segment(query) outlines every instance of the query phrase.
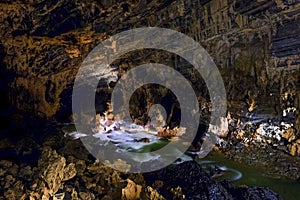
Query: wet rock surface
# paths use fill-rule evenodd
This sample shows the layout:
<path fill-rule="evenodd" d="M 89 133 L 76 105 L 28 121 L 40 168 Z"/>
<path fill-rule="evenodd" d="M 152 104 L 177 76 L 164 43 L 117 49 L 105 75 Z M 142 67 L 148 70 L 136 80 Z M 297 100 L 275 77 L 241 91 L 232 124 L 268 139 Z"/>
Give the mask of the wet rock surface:
<path fill-rule="evenodd" d="M 179 195 L 178 199 L 271 199 L 281 199 L 278 195 L 266 188 L 238 188 L 226 182 L 218 183 L 212 180 L 196 162 L 191 161 L 176 165 L 172 165 L 164 169 L 151 173 L 144 175 L 147 183 L 151 184 L 155 188 L 163 195 L 168 199 L 174 198 L 173 194 L 176 188 L 180 188 L 179 190 L 185 197 Z"/>
<path fill-rule="evenodd" d="M 299 180 L 300 178 L 300 158 L 298 152 L 298 144 L 299 136 L 293 125 L 287 122 L 278 122 L 278 119 L 268 119 L 264 121 L 260 119 L 255 120 L 250 118 L 245 119 L 231 118 L 229 121 L 229 131 L 228 136 L 219 140 L 218 145 L 218 149 L 222 151 L 226 157 L 242 163 L 246 163 L 250 165 L 260 166 L 266 169 L 266 173 L 267 175 L 279 178 L 285 178 Z"/>
<path fill-rule="evenodd" d="M 103 40 L 116 33 L 136 27 L 155 26 L 174 29 L 186 34 L 202 44 L 211 55 L 218 66 L 224 80 L 228 98 L 228 106 L 237 112 L 258 110 L 281 116 L 283 110 L 295 107 L 294 128 L 279 134 L 267 132 L 270 136 L 263 137 L 260 143 L 255 135 L 258 126 L 247 126 L 238 131 L 230 130 L 228 144 L 219 148 L 230 158 L 247 163 L 263 165 L 275 176 L 299 179 L 299 161 L 300 150 L 299 135 L 300 125 L 299 20 L 299 2 L 295 0 L 253 1 L 246 0 L 228 1 L 209 0 L 199 1 L 152 0 L 148 1 L 87 1 L 80 0 L 22 1 L 3 0 L 0 4 L 0 90 L 1 98 L 0 117 L 1 121 L 0 134 L 0 177 L 1 181 L 0 198 L 7 199 L 48 199 L 119 199 L 124 198 L 159 199 L 170 198 L 177 199 L 201 197 L 205 199 L 277 199 L 277 195 L 265 188 L 236 188 L 225 183 L 215 183 L 197 166 L 191 162 L 176 165 L 153 174 L 156 180 L 138 175 L 122 174 L 94 161 L 79 141 L 66 140 L 59 135 L 53 133 L 53 125 L 40 130 L 40 126 L 48 121 L 54 121 L 59 123 L 72 121 L 71 99 L 73 83 L 80 64 L 91 50 Z M 138 64 L 152 62 L 159 62 L 167 64 L 179 70 L 193 84 L 203 111 L 206 115 L 209 109 L 208 92 L 200 80 L 200 75 L 187 67 L 187 63 L 173 55 L 141 51 L 129 54 L 114 63 L 118 70 L 113 77 L 117 77 Z M 165 104 L 169 104 L 168 90 L 160 88 L 156 90 L 146 87 L 133 97 L 133 104 L 143 108 L 132 107 L 133 114 L 143 119 L 142 113 L 157 100 L 164 100 Z M 96 99 L 97 112 L 105 110 L 105 104 L 111 93 L 115 82 L 107 77 L 101 79 L 97 91 L 100 97 Z M 139 98 L 158 90 L 164 95 L 161 99 L 154 97 L 150 103 Z M 174 111 L 171 121 L 177 118 L 179 105 L 167 107 Z M 138 190 L 138 186 L 142 186 L 141 193 L 128 196 L 126 191 Z M 174 170 L 183 171 L 181 176 Z M 193 170 L 186 172 L 185 167 Z M 87 117 L 88 122 L 94 121 Z"/>
<path fill-rule="evenodd" d="M 221 183 L 216 182 L 207 174 L 203 170 L 200 165 L 193 161 L 186 162 L 178 165 L 172 165 L 164 169 L 146 174 L 131 174 L 119 172 L 103 164 L 98 162 L 86 152 L 78 150 L 78 146 L 83 144 L 73 145 L 80 142 L 80 140 L 70 140 L 66 138 L 61 143 L 59 138 L 63 138 L 63 134 L 54 134 L 44 140 L 39 147 L 39 156 L 34 163 L 29 164 L 16 162 L 5 159 L 1 159 L 0 166 L 0 176 L 1 182 L 0 199 L 83 199 L 190 199 L 245 199 L 252 197 L 258 199 L 280 199 L 280 197 L 266 188 L 256 188 L 236 187 L 225 182 Z M 63 144 L 72 143 L 69 147 L 67 152 Z M 55 148 L 47 146 L 55 142 L 57 144 Z M 125 161 L 119 161 L 116 165 L 124 165 Z M 21 149 L 26 147 L 20 146 Z"/>

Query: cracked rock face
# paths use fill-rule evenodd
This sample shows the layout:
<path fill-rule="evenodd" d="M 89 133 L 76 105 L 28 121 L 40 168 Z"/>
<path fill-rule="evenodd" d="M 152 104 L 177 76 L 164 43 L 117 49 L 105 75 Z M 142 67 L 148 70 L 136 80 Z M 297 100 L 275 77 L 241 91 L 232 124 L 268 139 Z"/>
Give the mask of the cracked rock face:
<path fill-rule="evenodd" d="M 278 115 L 286 108 L 296 107 L 294 128 L 300 131 L 300 67 L 300 50 L 299 2 L 295 0 L 280 0 L 260 1 L 240 0 L 232 1 L 212 0 L 188 1 L 178 0 L 157 0 L 141 1 L 137 0 L 115 1 L 53 0 L 49 1 L 41 0 L 34 1 L 30 0 L 5 0 L 0 2 L 0 93 L 1 97 L 0 118 L 6 125 L 1 126 L 1 134 L 8 135 L 7 128 L 15 130 L 31 127 L 26 122 L 28 114 L 61 122 L 72 122 L 71 96 L 73 83 L 79 67 L 90 51 L 109 36 L 132 28 L 150 26 L 169 28 L 182 32 L 199 42 L 209 53 L 219 68 L 225 84 L 229 109 L 253 111 L 269 109 L 271 114 Z M 186 67 L 187 63 L 174 55 L 167 53 L 141 50 L 124 56 L 113 63 L 111 70 L 99 82 L 95 101 L 97 112 L 104 111 L 107 99 L 109 99 L 117 78 L 139 64 L 158 62 L 171 66 L 178 70 L 193 84 L 203 110 L 209 108 L 209 95 L 199 75 L 190 68 Z M 40 200 L 43 194 L 51 196 L 57 194 L 56 198 L 61 198 L 59 187 L 77 174 L 94 173 L 93 168 L 81 160 L 67 164 L 66 158 L 49 151 L 40 165 L 42 181 L 31 190 L 33 197 Z M 133 96 L 131 109 L 133 115 L 142 118 L 145 111 L 137 106 L 147 108 L 156 101 L 163 100 L 166 105 L 168 101 L 168 89 L 144 87 Z M 118 179 L 119 174 L 113 174 L 114 180 L 95 180 L 90 177 L 83 178 L 85 184 L 100 194 L 106 183 L 113 184 L 119 181 L 117 191 L 103 192 L 106 196 L 118 193 L 115 197 L 121 198 L 121 189 L 126 187 L 126 181 Z M 5 190 L 5 196 L 21 197 L 23 190 L 23 183 L 16 181 L 14 177 L 7 175 L 4 188 L 15 187 L 19 190 Z M 289 143 L 288 150 L 291 155 L 300 155 L 299 141 L 286 133 Z M 71 193 L 73 198 L 91 199 L 96 198 L 94 193 L 73 190 L 65 193 Z M 186 188 L 174 186 L 170 190 L 166 189 L 166 194 L 180 196 L 189 194 Z M 141 100 L 146 95 L 150 95 L 159 91 L 162 95 L 161 99 L 156 96 L 151 101 Z M 217 186 L 212 188 L 214 195 L 231 193 Z M 179 105 L 168 108 L 173 112 L 172 122 L 177 118 Z M 31 178 L 28 174 L 36 169 L 27 168 L 22 171 L 29 182 Z M 269 194 L 256 190 L 249 193 L 261 196 Z M 151 195 L 162 199 L 154 186 Z M 19 170 L 17 166 L 11 164 L 11 172 Z M 102 183 L 103 188 L 93 184 L 94 181 Z M 43 192 L 35 187 L 48 189 Z M 244 192 L 244 197 L 252 198 Z M 112 173 L 108 169 L 106 173 Z"/>
<path fill-rule="evenodd" d="M 54 196 L 58 191 L 60 187 L 62 187 L 63 182 L 73 178 L 76 174 L 76 170 L 74 162 L 67 165 L 66 164 L 66 159 L 63 157 L 57 154 L 55 150 L 51 150 L 50 148 L 45 148 L 39 161 L 39 166 L 42 170 L 41 178 L 43 179 L 47 186 L 44 190 L 44 192 L 43 197 L 48 198 Z"/>
<path fill-rule="evenodd" d="M 219 68 L 225 84 L 229 109 L 236 111 L 245 110 L 250 112 L 267 108 L 272 115 L 281 115 L 282 110 L 295 107 L 295 128 L 299 132 L 285 135 L 289 143 L 286 147 L 291 155 L 300 155 L 300 143 L 299 139 L 300 121 L 300 9 L 298 0 L 272 0 L 266 1 L 234 0 L 146 0 L 109 1 L 61 0 L 1 0 L 0 5 L 0 119 L 2 123 L 0 129 L 0 136 L 6 137 L 11 134 L 23 134 L 19 130 L 29 129 L 40 124 L 29 124 L 30 116 L 58 122 L 72 122 L 71 94 L 73 84 L 80 65 L 91 50 L 110 36 L 132 28 L 149 26 L 169 28 L 184 33 L 200 43 L 209 53 Z M 196 163 L 188 162 L 162 170 L 148 176 L 121 174 L 104 165 L 88 160 L 89 155 L 83 153 L 76 158 L 71 156 L 76 150 L 85 151 L 81 144 L 66 141 L 66 146 L 59 148 L 61 152 L 48 148 L 43 148 L 38 164 L 26 165 L 18 165 L 12 161 L 0 160 L 0 195 L 8 199 L 119 199 L 147 199 L 281 199 L 278 195 L 265 188 L 238 188 L 226 183 L 215 183 Z M 96 109 L 98 113 L 106 109 L 106 103 L 110 96 L 118 78 L 137 65 L 156 62 L 172 66 L 186 77 L 193 85 L 205 114 L 209 107 L 209 95 L 201 77 L 193 71 L 186 61 L 168 53 L 140 50 L 126 55 L 115 61 L 108 72 L 100 79 L 97 90 Z M 179 105 L 169 105 L 170 91 L 164 88 L 153 88 L 145 86 L 138 91 L 132 98 L 131 112 L 140 119 L 147 110 L 143 109 L 160 100 L 172 110 L 171 121 L 175 121 L 179 113 Z M 8 152 L 8 157 L 13 157 L 19 153 L 24 160 L 30 159 L 25 153 L 33 154 L 37 150 L 27 149 L 12 145 Z M 160 91 L 161 97 L 155 96 L 149 101 L 143 97 Z M 47 143 L 58 148 L 56 137 Z M 122 161 L 110 165 L 121 165 L 125 168 L 129 167 Z M 3 140 L 0 148 L 5 148 L 10 145 Z M 278 158 L 267 156 L 266 161 Z M 248 155 L 253 153 L 245 150 Z"/>
<path fill-rule="evenodd" d="M 279 97 L 290 92 L 293 98 L 296 93 L 290 91 L 299 87 L 299 6 L 298 1 L 286 1 L 278 0 L 253 2 L 248 0 L 230 1 L 209 0 L 205 1 L 130 1 L 119 3 L 115 1 L 92 1 L 72 0 L 62 1 L 58 0 L 48 1 L 14 1 L 6 0 L 1 2 L 0 8 L 1 18 L 0 34 L 1 38 L 0 52 L 4 68 L 2 73 L 9 83 L 3 94 L 8 97 L 13 107 L 19 110 L 36 114 L 44 118 L 54 117 L 59 120 L 70 121 L 72 85 L 79 66 L 88 53 L 98 44 L 110 35 L 135 27 L 152 26 L 165 27 L 180 31 L 200 42 L 208 51 L 220 69 L 225 83 L 229 102 L 229 107 L 233 105 L 232 101 L 242 102 L 248 91 L 256 92 L 260 95 L 279 94 L 274 100 L 270 96 L 268 101 L 275 101 L 280 103 L 282 108 L 275 109 L 284 109 L 284 104 Z M 118 66 L 134 67 L 134 61 L 139 54 L 134 54 L 121 61 Z M 109 98 L 111 91 L 111 86 L 99 87 L 100 94 L 105 98 Z M 97 102 L 100 111 L 104 104 L 101 100 Z M 160 61 L 159 56 L 154 56 L 154 62 Z M 103 79 L 105 85 L 109 85 L 108 80 Z M 187 77 L 192 80 L 193 72 Z M 144 57 L 145 62 L 151 61 Z M 172 64 L 171 57 L 168 62 Z"/>

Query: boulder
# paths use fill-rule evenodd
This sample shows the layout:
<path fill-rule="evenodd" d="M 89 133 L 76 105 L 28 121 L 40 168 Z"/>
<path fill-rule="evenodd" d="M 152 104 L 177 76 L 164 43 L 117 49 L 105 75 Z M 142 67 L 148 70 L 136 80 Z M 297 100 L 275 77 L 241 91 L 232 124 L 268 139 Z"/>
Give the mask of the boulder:
<path fill-rule="evenodd" d="M 145 179 L 147 184 L 154 187 L 162 195 L 167 199 L 174 199 L 174 195 L 175 191 L 180 191 L 184 197 L 188 200 L 199 199 L 224 199 L 228 200 L 235 199 L 239 199 L 241 200 L 246 199 L 267 200 L 265 199 L 272 200 L 281 199 L 281 197 L 267 188 L 248 187 L 238 187 L 234 186 L 227 182 L 217 182 L 212 179 L 202 168 L 199 164 L 194 161 L 189 161 L 176 165 L 172 165 L 168 167 L 162 169 L 155 172 L 144 174 Z"/>
<path fill-rule="evenodd" d="M 296 140 L 298 141 L 288 145 L 288 148 L 290 155 L 295 156 L 300 156 L 300 140 Z"/>
<path fill-rule="evenodd" d="M 291 127 L 287 129 L 282 135 L 282 137 L 288 140 L 288 142 L 291 142 L 295 140 L 296 138 L 297 140 L 297 136 L 296 131 L 294 128 Z"/>

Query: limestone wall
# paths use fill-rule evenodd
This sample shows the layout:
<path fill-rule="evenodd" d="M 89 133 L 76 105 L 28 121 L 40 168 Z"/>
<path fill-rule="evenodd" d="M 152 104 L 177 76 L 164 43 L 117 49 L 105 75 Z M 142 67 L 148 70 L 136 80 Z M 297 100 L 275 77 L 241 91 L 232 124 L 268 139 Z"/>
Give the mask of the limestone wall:
<path fill-rule="evenodd" d="M 154 26 L 170 28 L 184 33 L 198 41 L 206 48 L 220 69 L 226 86 L 229 101 L 241 101 L 253 92 L 257 96 L 268 96 L 272 92 L 275 101 L 283 103 L 287 100 L 281 97 L 290 94 L 292 99 L 297 92 L 295 88 L 300 88 L 299 78 L 300 56 L 300 6 L 297 0 L 197 0 L 146 0 L 109 1 L 59 0 L 45 1 L 41 0 L 35 1 L 30 0 L 22 1 L 5 0 L 0 2 L 0 36 L 3 49 L 3 64 L 9 83 L 8 91 L 9 100 L 15 109 L 36 113 L 43 117 L 67 118 L 71 113 L 71 101 L 72 85 L 79 66 L 90 50 L 110 35 L 132 28 L 146 26 Z"/>

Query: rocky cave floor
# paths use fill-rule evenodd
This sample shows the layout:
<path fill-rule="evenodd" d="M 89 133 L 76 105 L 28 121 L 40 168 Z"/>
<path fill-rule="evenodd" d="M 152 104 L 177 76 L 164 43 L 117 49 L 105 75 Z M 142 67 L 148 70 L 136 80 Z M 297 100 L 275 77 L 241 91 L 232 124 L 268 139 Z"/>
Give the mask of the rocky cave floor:
<path fill-rule="evenodd" d="M 89 154 L 80 141 L 65 136 L 62 131 L 63 125 L 51 124 L 46 127 L 33 130 L 21 136 L 17 134 L 16 136 L 3 138 L 0 142 L 1 155 L 0 168 L 0 199 L 131 199 L 271 199 L 282 199 L 279 195 L 267 188 L 237 186 L 225 180 L 219 181 L 213 180 L 211 176 L 205 172 L 201 166 L 194 161 L 189 161 L 162 169 L 158 171 L 144 174 L 138 174 L 122 173 L 98 162 Z M 226 138 L 220 139 L 214 151 L 222 152 L 225 156 L 238 162 L 264 167 L 267 175 L 279 178 L 287 178 L 300 181 L 300 159 L 297 155 L 299 138 L 293 129 L 285 126 L 278 132 L 274 131 L 264 137 L 258 137 L 258 133 L 265 134 L 267 126 L 253 124 L 249 125 L 237 120 L 232 117 L 229 121 L 229 133 Z M 120 160 L 112 165 L 128 167 L 125 161 Z M 278 140 L 274 139 L 279 132 L 281 138 Z"/>
<path fill-rule="evenodd" d="M 237 162 L 245 163 L 251 166 L 252 165 L 258 166 L 266 170 L 266 175 L 278 178 L 285 178 L 300 181 L 300 172 L 299 174 L 300 166 L 300 139 L 299 134 L 292 124 L 293 120 L 286 117 L 274 118 L 266 118 L 263 116 L 262 118 L 257 116 L 256 119 L 243 118 L 237 117 L 230 117 L 229 122 L 229 134 L 224 138 L 219 139 L 216 149 L 221 152 L 228 158 Z"/>
<path fill-rule="evenodd" d="M 247 0 L 237 1 L 168 1 L 87 1 L 81 0 L 47 1 L 5 0 L 0 2 L 0 36 L 0 82 L 1 101 L 5 102 L 0 111 L 1 125 L 0 134 L 0 199 L 85 199 L 267 199 L 282 199 L 279 195 L 266 188 L 237 186 L 225 180 L 216 181 L 194 161 L 189 161 L 147 174 L 129 174 L 118 172 L 96 161 L 86 150 L 79 139 L 75 140 L 64 136 L 62 129 L 65 125 L 51 124 L 47 121 L 27 119 L 31 112 L 44 119 L 53 117 L 59 120 L 69 118 L 73 83 L 79 67 L 83 60 L 94 47 L 108 37 L 124 30 L 139 27 L 159 27 L 177 30 L 195 39 L 203 45 L 220 69 L 226 88 L 228 101 L 244 101 L 244 96 L 251 109 L 255 98 L 262 99 L 262 94 L 268 96 L 267 100 L 261 100 L 269 107 L 286 107 L 281 101 L 282 96 L 290 97 L 299 111 L 299 94 L 299 65 L 300 61 L 299 46 L 299 0 L 251 1 Z M 247 118 L 232 116 L 228 121 L 229 132 L 217 142 L 215 150 L 231 160 L 252 166 L 258 166 L 265 170 L 266 175 L 281 179 L 288 179 L 300 182 L 300 135 L 291 127 L 266 118 L 256 119 L 248 123 Z M 116 61 L 122 74 L 137 64 L 157 62 L 181 68 L 184 75 L 195 85 L 201 85 L 192 68 L 184 67 L 186 63 L 170 54 L 155 53 L 140 50 Z M 111 91 L 103 87 L 99 92 L 101 99 L 106 99 Z M 202 97 L 207 95 L 203 87 L 195 87 L 195 92 Z M 121 160 L 112 164 L 128 168 L 127 164 Z M 99 86 L 110 85 L 110 79 L 104 78 Z M 134 103 L 141 104 L 137 95 Z M 99 105 L 103 103 L 99 98 L 95 103 Z M 299 112 L 296 123 L 300 124 Z"/>

